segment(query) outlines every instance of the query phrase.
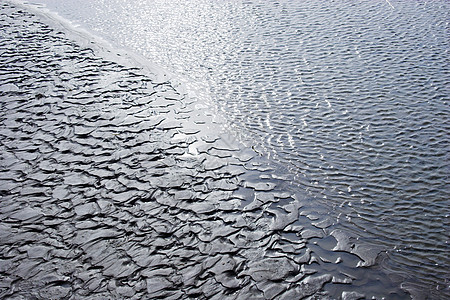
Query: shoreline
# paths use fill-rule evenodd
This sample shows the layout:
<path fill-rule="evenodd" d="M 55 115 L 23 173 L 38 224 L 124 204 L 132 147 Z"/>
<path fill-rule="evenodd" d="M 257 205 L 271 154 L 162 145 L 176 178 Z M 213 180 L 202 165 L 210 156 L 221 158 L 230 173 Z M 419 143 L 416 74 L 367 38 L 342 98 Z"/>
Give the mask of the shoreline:
<path fill-rule="evenodd" d="M 36 4 L 31 4 L 26 1 L 18 0 L 6 0 L 21 9 L 28 11 L 35 15 L 39 20 L 53 28 L 54 30 L 63 32 L 67 38 L 73 40 L 83 47 L 90 48 L 99 55 L 120 64 L 131 65 L 143 70 L 147 76 L 151 77 L 156 82 L 161 83 L 169 81 L 176 86 L 180 86 L 180 83 L 174 82 L 174 76 L 167 71 L 152 63 L 143 56 L 122 47 L 115 47 L 109 42 L 103 38 L 88 31 L 51 11 L 42 5 Z"/>

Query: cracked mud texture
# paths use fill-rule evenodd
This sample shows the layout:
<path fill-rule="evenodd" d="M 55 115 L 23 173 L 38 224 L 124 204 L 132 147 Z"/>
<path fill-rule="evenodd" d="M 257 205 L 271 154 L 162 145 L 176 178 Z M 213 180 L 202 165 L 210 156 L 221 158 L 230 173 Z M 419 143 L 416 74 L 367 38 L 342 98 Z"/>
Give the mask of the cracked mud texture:
<path fill-rule="evenodd" d="M 253 152 L 230 144 L 224 137 L 203 135 L 207 121 L 194 111 L 191 104 L 168 82 L 157 82 L 138 68 L 127 66 L 97 55 L 92 49 L 83 47 L 47 25 L 38 17 L 12 4 L 2 3 L 0 14 L 0 297 L 6 299 L 124 299 L 172 299 L 187 298 L 210 299 L 290 299 L 340 297 L 347 299 L 358 299 L 366 296 L 358 292 L 379 286 L 369 279 L 350 285 L 357 278 L 371 273 L 355 266 L 373 265 L 376 254 L 354 246 L 350 237 L 338 229 L 333 229 L 333 221 L 306 209 L 307 201 L 289 188 L 289 182 L 277 174 Z M 384 285 L 386 295 L 404 297 L 396 288 Z"/>

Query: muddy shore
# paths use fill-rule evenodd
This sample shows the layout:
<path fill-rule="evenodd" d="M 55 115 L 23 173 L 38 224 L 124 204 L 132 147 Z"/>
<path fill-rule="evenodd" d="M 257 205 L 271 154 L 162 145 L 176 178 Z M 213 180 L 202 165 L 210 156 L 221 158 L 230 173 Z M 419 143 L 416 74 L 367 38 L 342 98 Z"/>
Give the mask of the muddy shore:
<path fill-rule="evenodd" d="M 114 299 L 184 298 L 213 299 L 275 299 L 328 298 L 356 299 L 389 294 L 394 300 L 406 297 L 388 277 L 381 277 L 376 269 L 363 269 L 374 265 L 380 250 L 356 245 L 354 240 L 336 227 L 333 219 L 328 218 L 322 207 L 314 211 L 307 197 L 291 187 L 289 179 L 284 177 L 253 150 L 243 148 L 196 108 L 171 81 L 160 76 L 153 76 L 141 68 L 120 63 L 68 38 L 67 34 L 51 27 L 39 17 L 18 6 L 4 2 L 0 6 L 0 158 L 0 297 L 7 299 Z"/>

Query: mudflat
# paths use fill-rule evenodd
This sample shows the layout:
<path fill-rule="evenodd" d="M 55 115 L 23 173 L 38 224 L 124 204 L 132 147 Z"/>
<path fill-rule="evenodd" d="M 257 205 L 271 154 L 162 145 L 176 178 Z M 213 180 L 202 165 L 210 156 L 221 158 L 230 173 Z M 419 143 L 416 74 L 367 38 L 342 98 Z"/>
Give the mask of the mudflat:
<path fill-rule="evenodd" d="M 138 67 L 121 64 L 67 37 L 66 33 L 53 28 L 25 9 L 7 2 L 0 5 L 0 217 L 0 297 L 7 299 L 35 298 L 42 299 L 148 299 L 153 298 L 176 299 L 182 298 L 215 299 L 299 299 L 309 297 L 355 299 L 373 296 L 388 296 L 392 299 L 406 297 L 405 293 L 377 268 L 370 268 L 376 261 L 379 249 L 358 245 L 327 216 L 326 209 L 315 206 L 284 177 L 253 150 L 243 147 L 213 128 L 214 124 L 200 117 L 195 108 L 170 81 L 157 80 Z"/>

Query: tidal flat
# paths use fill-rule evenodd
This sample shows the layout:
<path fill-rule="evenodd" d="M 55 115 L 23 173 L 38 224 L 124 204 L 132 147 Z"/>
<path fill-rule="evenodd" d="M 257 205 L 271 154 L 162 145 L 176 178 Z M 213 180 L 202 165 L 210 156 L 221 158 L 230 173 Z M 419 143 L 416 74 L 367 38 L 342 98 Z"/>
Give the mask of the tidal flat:
<path fill-rule="evenodd" d="M 267 156 L 257 138 L 251 143 L 234 131 L 204 103 L 195 99 L 173 77 L 126 53 L 115 54 L 116 50 L 88 32 L 80 32 L 69 23 L 40 8 L 7 2 L 1 4 L 0 77 L 1 120 L 0 131 L 0 215 L 1 298 L 10 299 L 31 298 L 46 299 L 113 298 L 214 299 L 379 299 L 438 298 L 449 290 L 430 291 L 426 285 L 402 272 L 401 261 L 393 261 L 386 245 L 375 238 L 367 210 L 362 216 L 368 227 L 359 227 L 362 223 L 340 220 L 327 201 L 317 201 L 317 183 L 300 180 L 290 164 Z M 365 206 L 379 219 L 389 224 L 391 218 L 374 201 L 366 200 Z M 380 188 L 369 184 L 361 190 L 345 185 L 348 194 Z M 344 174 L 341 167 L 333 176 L 362 179 L 361 175 Z M 237 109 L 250 117 L 266 109 Z M 242 127 L 248 133 L 253 132 L 251 124 L 243 122 Z M 304 161 L 315 152 L 305 146 Z M 365 169 L 378 175 L 375 163 Z M 215 95 L 227 95 L 214 85 Z M 390 185 L 381 180 L 381 186 L 390 191 Z M 438 244 L 435 252 L 440 258 L 442 250 Z M 412 255 L 413 264 L 423 264 Z M 241 123 L 234 119 L 232 129 Z M 279 135 L 285 145 L 290 141 Z M 355 207 L 355 203 L 348 201 L 348 207 Z M 312 170 L 307 178 L 314 179 Z M 306 125 L 314 124 L 305 118 Z M 440 174 L 435 180 L 440 185 Z"/>

